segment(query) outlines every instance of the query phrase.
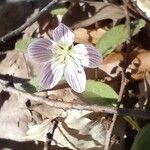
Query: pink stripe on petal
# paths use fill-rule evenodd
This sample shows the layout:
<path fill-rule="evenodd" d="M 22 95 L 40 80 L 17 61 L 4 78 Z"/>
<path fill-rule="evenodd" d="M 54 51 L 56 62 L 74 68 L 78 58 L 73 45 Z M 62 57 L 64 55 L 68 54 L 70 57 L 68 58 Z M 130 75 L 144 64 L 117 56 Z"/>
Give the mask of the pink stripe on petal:
<path fill-rule="evenodd" d="M 75 64 L 77 63 L 70 62 L 65 68 L 65 70 L 64 75 L 66 80 L 70 86 L 73 90 L 79 93 L 81 93 L 85 90 L 86 80 L 86 76 L 84 70 L 82 66 Z"/>
<path fill-rule="evenodd" d="M 52 53 L 52 49 L 53 45 L 52 41 L 51 41 L 47 39 L 41 39 L 43 38 L 39 39 L 38 39 L 31 43 L 28 47 L 28 55 L 33 59 L 38 62 L 45 62 L 49 60 L 50 60 Z"/>
<path fill-rule="evenodd" d="M 69 46 L 73 44 L 74 40 L 74 33 L 65 25 L 61 23 L 59 26 L 54 29 L 53 34 L 53 40 L 59 44 L 57 45 L 63 46 L 67 46 L 65 45 Z"/>
<path fill-rule="evenodd" d="M 95 68 L 99 66 L 103 59 L 101 54 L 99 54 L 97 50 L 94 46 L 90 45 L 79 44 L 75 46 L 73 51 L 75 54 L 74 56 L 79 59 L 80 59 L 81 63 L 82 66 L 91 68 Z"/>
<path fill-rule="evenodd" d="M 61 79 L 63 75 L 64 69 L 64 65 L 59 64 L 53 61 L 54 62 L 50 61 L 52 62 L 49 62 L 44 66 L 43 71 L 41 77 L 41 84 L 44 89 L 50 89 L 54 87 Z"/>

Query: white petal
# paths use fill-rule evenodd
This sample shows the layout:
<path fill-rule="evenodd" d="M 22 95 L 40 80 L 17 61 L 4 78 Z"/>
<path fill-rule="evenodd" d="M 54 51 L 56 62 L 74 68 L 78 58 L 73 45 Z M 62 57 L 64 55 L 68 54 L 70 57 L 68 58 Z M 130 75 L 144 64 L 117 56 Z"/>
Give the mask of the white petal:
<path fill-rule="evenodd" d="M 58 62 L 56 61 L 53 60 L 53 61 L 47 63 L 44 67 L 41 78 L 41 83 L 43 88 L 46 89 L 50 89 L 54 87 L 61 79 L 63 75 L 64 69 L 64 65 L 56 63 Z"/>
<path fill-rule="evenodd" d="M 45 62 L 49 60 L 50 60 L 52 54 L 52 50 L 53 44 L 50 40 L 46 39 L 41 39 L 43 38 L 39 39 L 38 39 L 31 43 L 28 47 L 28 55 L 33 59 L 39 62 Z"/>
<path fill-rule="evenodd" d="M 65 25 L 61 23 L 59 26 L 54 29 L 53 34 L 53 40 L 59 45 L 63 47 L 66 46 L 64 47 L 72 45 L 74 41 L 74 33 Z"/>
<path fill-rule="evenodd" d="M 73 90 L 79 93 L 83 92 L 85 89 L 86 81 L 86 77 L 83 67 L 80 65 L 78 65 L 72 61 L 73 62 L 71 62 L 66 65 L 64 75 L 66 80 L 70 86 Z"/>
<path fill-rule="evenodd" d="M 83 67 L 95 68 L 99 66 L 99 65 L 102 61 L 102 55 L 98 53 L 97 49 L 94 46 L 90 45 L 79 44 L 75 46 L 74 46 L 72 54 L 73 57 L 77 58 L 81 61 L 81 65 L 85 66 Z"/>

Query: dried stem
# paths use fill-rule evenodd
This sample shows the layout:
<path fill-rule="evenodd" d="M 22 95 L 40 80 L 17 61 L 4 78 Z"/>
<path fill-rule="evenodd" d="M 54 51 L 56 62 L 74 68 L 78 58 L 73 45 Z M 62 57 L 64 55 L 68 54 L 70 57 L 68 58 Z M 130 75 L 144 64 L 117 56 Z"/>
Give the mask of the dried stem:
<path fill-rule="evenodd" d="M 26 22 L 18 28 L 0 38 L 0 44 L 4 43 L 11 38 L 17 36 L 18 35 L 28 27 L 32 25 L 35 21 L 37 21 L 39 17 L 50 9 L 54 4 L 58 2 L 58 0 L 54 0 L 52 1 L 47 5 L 35 16 Z"/>
<path fill-rule="evenodd" d="M 130 42 L 131 40 L 131 34 L 130 23 L 130 19 L 129 14 L 128 12 L 126 3 L 124 3 L 124 10 L 126 18 L 126 26 L 128 30 L 128 39 L 126 43 L 127 45 L 126 57 L 124 63 L 124 67 L 122 71 L 122 78 L 120 90 L 119 93 L 118 104 L 117 106 L 119 110 L 121 99 L 122 101 L 122 97 L 126 86 L 128 82 L 128 80 L 125 75 L 125 72 L 128 65 L 128 58 L 131 48 Z M 112 122 L 108 131 L 107 130 L 106 141 L 105 145 L 104 150 L 108 150 L 110 149 L 109 147 L 111 140 L 111 138 L 114 126 L 118 115 L 116 114 L 114 114 L 112 120 Z"/>
<path fill-rule="evenodd" d="M 124 116 L 128 115 L 136 117 L 150 119 L 150 111 L 146 111 L 146 112 L 141 110 L 137 110 L 122 108 L 118 108 L 111 106 L 105 106 L 91 105 L 85 104 L 71 103 L 67 102 L 59 101 L 53 99 L 49 99 L 44 97 L 37 96 L 33 94 L 28 93 L 24 91 L 19 90 L 13 87 L 5 85 L 1 80 L 0 85 L 0 89 L 5 90 L 3 91 L 8 91 L 8 92 L 16 94 L 20 96 L 20 95 L 26 98 L 26 99 L 30 99 L 31 101 L 35 101 L 40 104 L 46 104 L 52 107 L 64 109 L 72 109 L 83 110 L 87 110 L 96 112 L 100 112 L 112 114 L 116 114 L 119 115 Z"/>

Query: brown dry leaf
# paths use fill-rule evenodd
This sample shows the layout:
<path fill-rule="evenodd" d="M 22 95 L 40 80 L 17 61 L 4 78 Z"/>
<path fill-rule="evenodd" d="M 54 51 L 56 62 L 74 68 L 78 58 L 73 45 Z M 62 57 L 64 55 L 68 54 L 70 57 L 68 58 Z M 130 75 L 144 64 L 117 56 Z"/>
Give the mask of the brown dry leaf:
<path fill-rule="evenodd" d="M 105 72 L 110 76 L 114 78 L 115 77 L 117 77 L 120 71 L 120 67 L 119 64 L 122 63 L 120 62 L 124 60 L 124 54 L 121 52 L 112 52 L 112 53 L 105 57 L 102 63 L 101 65 L 100 63 L 99 69 L 103 70 Z"/>
<path fill-rule="evenodd" d="M 146 69 L 145 74 L 145 79 L 150 86 L 150 69 L 148 72 Z"/>
<path fill-rule="evenodd" d="M 23 53 L 24 52 L 19 52 L 19 50 L 15 50 L 8 52 L 5 59 L 0 63 L 0 69 L 2 74 L 7 74 L 22 78 L 28 78 L 36 76 L 39 76 L 39 72 L 40 73 L 43 66 L 43 64 L 39 63 L 38 63 L 32 59 L 28 56 L 27 52 Z"/>
<path fill-rule="evenodd" d="M 107 30 L 105 30 L 101 28 L 99 28 L 99 29 L 91 31 L 89 34 L 90 34 L 91 38 L 90 38 L 92 43 L 95 44 L 98 42 L 98 41 L 106 31 Z"/>
<path fill-rule="evenodd" d="M 32 37 L 34 32 L 39 28 L 39 25 L 37 21 L 35 22 L 30 26 L 24 30 L 23 39 L 27 38 L 31 38 Z M 39 13 L 39 9 L 35 9 L 33 13 L 31 14 L 33 15 L 29 15 L 31 16 L 27 18 L 27 21 L 32 20 L 30 19 L 34 17 Z"/>
<path fill-rule="evenodd" d="M 7 74 L 12 75 L 16 77 L 24 78 L 28 78 L 29 77 L 28 72 L 28 66 L 27 66 L 24 54 L 21 52 L 19 52 L 14 50 L 12 51 L 7 52 L 6 58 L 5 59 L 1 61 L 0 66 L 0 70 L 1 74 Z"/>
<path fill-rule="evenodd" d="M 149 71 L 150 69 L 150 60 L 149 62 L 150 55 L 150 51 L 142 49 L 138 49 L 138 50 L 132 52 L 129 57 L 129 65 L 127 69 L 127 72 L 131 73 L 131 77 L 135 80 L 137 80 L 144 79 L 145 73 L 145 71 Z M 124 60 L 124 55 L 126 55 L 122 52 L 114 52 L 109 55 L 105 57 L 104 62 L 103 60 L 102 64 L 98 67 L 105 72 L 110 76 L 113 77 L 117 77 L 118 74 L 120 70 L 119 64 Z M 117 70 L 118 68 L 118 72 Z"/>
<path fill-rule="evenodd" d="M 35 31 L 39 28 L 39 24 L 37 22 L 33 23 L 30 27 L 26 28 L 26 30 L 25 30 L 23 35 L 23 39 L 30 38 L 32 37 Z"/>
<path fill-rule="evenodd" d="M 23 97 L 16 94 L 9 93 L 7 92 L 1 91 L 0 95 L 0 99 L 1 103 L 3 100 L 3 104 L 1 105 L 0 114 L 0 127 L 1 125 L 0 132 L 0 138 L 12 139 L 13 140 L 20 141 L 22 136 L 24 136 L 25 135 L 27 130 L 28 130 L 28 126 L 27 126 L 30 121 L 31 123 L 31 114 L 28 109 L 27 109 L 25 104 L 27 100 Z"/>
<path fill-rule="evenodd" d="M 69 8 L 67 13 L 63 16 L 62 21 L 62 22 L 68 26 L 72 26 L 75 22 L 77 22 L 81 20 L 83 20 L 87 18 L 87 12 L 83 10 L 83 9 L 80 5 L 79 3 L 74 1 L 73 3 L 73 0 Z"/>
<path fill-rule="evenodd" d="M 76 44 L 77 43 L 81 43 L 85 44 L 89 43 L 89 37 L 88 30 L 84 28 L 79 28 L 75 30 L 74 29 L 75 39 Z"/>
<path fill-rule="evenodd" d="M 51 107 L 45 104 L 42 104 L 38 105 L 33 105 L 31 108 L 33 114 L 35 112 L 40 114 L 41 118 L 41 119 L 45 120 L 43 119 L 50 118 L 48 119 L 52 120 L 57 117 L 61 117 L 61 116 L 65 111 L 63 109 L 59 109 L 57 108 Z M 37 115 L 39 114 L 34 114 L 34 116 Z"/>
<path fill-rule="evenodd" d="M 75 102 L 79 101 L 79 98 L 74 94 L 73 93 L 71 88 L 70 87 L 66 88 L 68 87 L 64 88 L 63 88 L 55 90 L 48 91 L 48 95 L 50 99 L 54 99 L 67 102 Z"/>
<path fill-rule="evenodd" d="M 89 26 L 101 20 L 108 19 L 109 19 L 113 20 L 113 24 L 115 24 L 118 20 L 119 19 L 123 18 L 124 16 L 125 18 L 125 14 L 123 8 L 121 8 L 121 7 L 110 3 L 102 2 L 86 1 L 90 6 L 95 8 L 95 14 L 91 17 L 85 20 L 78 22 L 72 26 L 74 27 L 72 28 L 76 28 Z"/>
<path fill-rule="evenodd" d="M 150 62 L 149 60 L 150 56 L 150 52 L 148 50 L 140 49 L 136 51 L 132 53 L 131 52 L 130 58 L 130 62 L 131 62 L 129 66 L 128 67 L 128 71 L 131 72 L 132 76 L 133 79 L 137 80 L 144 79 L 145 73 L 145 71 L 149 71 L 150 69 Z"/>
<path fill-rule="evenodd" d="M 85 28 L 79 28 L 74 30 L 75 37 L 75 41 L 76 43 L 89 44 L 89 43 L 96 44 L 97 42 L 102 36 L 106 31 L 101 28 L 97 29 L 98 30 L 92 29 L 94 30 L 89 30 Z"/>

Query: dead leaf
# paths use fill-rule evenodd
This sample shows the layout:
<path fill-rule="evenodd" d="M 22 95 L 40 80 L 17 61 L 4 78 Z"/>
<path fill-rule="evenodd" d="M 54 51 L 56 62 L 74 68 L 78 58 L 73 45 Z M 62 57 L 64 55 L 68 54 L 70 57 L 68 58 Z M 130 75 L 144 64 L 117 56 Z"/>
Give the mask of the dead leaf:
<path fill-rule="evenodd" d="M 16 51 L 10 51 L 6 53 L 8 54 L 7 55 L 5 59 L 1 61 L 0 66 L 1 74 L 7 74 L 12 75 L 16 77 L 24 78 L 28 78 L 29 77 L 28 72 L 28 67 L 26 63 L 25 57 L 23 53 Z"/>
<path fill-rule="evenodd" d="M 74 30 L 75 38 L 75 42 L 77 43 L 88 44 L 92 44 L 90 43 L 94 44 L 98 43 L 97 42 L 102 36 L 106 31 L 101 28 L 97 29 L 98 30 L 92 29 L 89 30 L 85 28 L 79 28 Z"/>
<path fill-rule="evenodd" d="M 90 40 L 91 38 L 91 43 L 96 44 L 98 41 L 106 31 L 107 30 L 105 30 L 101 28 L 98 28 L 100 29 L 94 30 L 89 33 L 91 37 Z"/>
<path fill-rule="evenodd" d="M 150 52 L 148 50 L 140 49 L 140 50 L 133 52 L 130 57 L 130 62 L 131 62 L 128 68 L 128 72 L 130 69 L 131 75 L 132 73 L 132 78 L 136 80 L 144 79 L 145 73 L 145 72 L 150 70 L 150 62 L 149 60 L 150 56 Z"/>
<path fill-rule="evenodd" d="M 120 71 L 120 68 L 119 64 L 124 60 L 124 54 L 121 52 L 112 52 L 112 53 L 105 57 L 102 63 L 101 65 L 100 63 L 99 69 L 103 70 L 103 71 L 109 75 L 109 76 L 115 78 L 113 77 L 117 77 Z"/>
<path fill-rule="evenodd" d="M 69 87 L 64 87 L 60 89 L 56 89 L 54 90 L 48 91 L 48 93 L 47 93 L 50 99 L 54 99 L 67 102 L 75 102 L 79 101 L 79 98 L 73 93 L 71 88 Z"/>
<path fill-rule="evenodd" d="M 129 57 L 129 64 L 127 70 L 127 72 L 131 73 L 131 77 L 135 80 L 139 80 L 144 79 L 145 73 L 145 71 L 149 71 L 150 69 L 150 60 L 149 62 L 150 52 L 148 50 L 140 49 L 139 49 L 132 52 L 131 53 Z M 123 61 L 124 61 L 124 56 L 126 55 L 122 52 L 114 52 L 109 55 L 105 57 L 102 63 L 103 64 L 100 64 L 99 68 L 105 72 L 110 76 L 113 77 L 117 77 L 118 73 L 120 72 L 120 68 L 119 64 Z"/>
<path fill-rule="evenodd" d="M 103 145 L 105 142 L 106 132 L 106 128 L 99 122 L 98 124 L 97 120 L 92 121 L 84 116 L 92 112 L 88 111 L 82 110 L 68 110 L 67 113 L 66 119 L 61 123 L 59 125 L 55 132 L 54 137 L 54 138 L 60 146 L 67 147 L 71 149 L 81 149 L 83 150 L 90 149 L 94 150 L 101 149 L 99 150 L 103 149 Z M 54 144 L 55 144 L 55 142 L 51 143 Z M 94 142 L 95 141 L 97 142 Z"/>
<path fill-rule="evenodd" d="M 47 138 L 46 140 L 46 136 L 50 129 L 50 127 L 52 128 L 51 124 L 52 125 L 50 120 L 48 119 L 46 120 L 44 120 L 41 124 L 33 125 L 29 125 L 29 128 L 26 134 L 28 135 L 26 136 L 22 136 L 22 138 L 20 139 L 25 140 L 35 140 L 42 141 L 46 142 Z"/>
<path fill-rule="evenodd" d="M 134 8 L 137 12 L 139 14 L 145 18 L 145 19 L 150 20 L 150 1 L 148 0 L 143 0 L 145 1 L 141 0 L 135 0 L 137 1 L 133 0 L 131 1 Z"/>
<path fill-rule="evenodd" d="M 50 118 L 48 119 L 52 120 L 57 117 L 61 117 L 62 115 L 65 111 L 62 109 L 54 108 L 49 106 L 45 104 L 40 104 L 42 105 L 33 105 L 31 108 L 32 112 L 36 112 L 40 114 L 43 120 L 47 118 Z"/>
<path fill-rule="evenodd" d="M 74 29 L 75 38 L 75 42 L 78 43 L 86 44 L 89 43 L 89 37 L 88 30 L 84 28 L 79 28 L 75 30 Z"/>
<path fill-rule="evenodd" d="M 63 16 L 62 21 L 62 23 L 66 24 L 67 26 L 71 26 L 76 22 L 80 20 L 83 20 L 87 18 L 87 12 L 83 10 L 83 9 L 80 5 L 79 3 L 74 1 L 75 2 L 72 2 L 69 8 L 67 13 Z"/>
<path fill-rule="evenodd" d="M 95 14 L 91 17 L 85 20 L 78 22 L 72 26 L 73 28 L 86 27 L 91 25 L 101 20 L 108 19 L 109 19 L 113 20 L 113 24 L 116 24 L 117 21 L 125 16 L 123 8 L 121 8 L 121 7 L 110 3 L 104 2 L 85 1 L 90 5 L 90 6 L 95 8 Z"/>
<path fill-rule="evenodd" d="M 27 126 L 30 121 L 31 123 L 31 114 L 28 109 L 27 109 L 25 104 L 26 100 L 26 98 L 19 96 L 15 94 L 10 93 L 10 96 L 7 101 L 6 99 L 1 107 L 0 112 L 0 127 L 1 125 L 0 132 L 0 138 L 13 139 L 11 140 L 21 141 L 21 137 L 25 135 L 27 130 L 28 130 L 28 126 Z M 1 101 L 3 101 L 2 96 L 0 100 Z"/>
<path fill-rule="evenodd" d="M 79 110 L 67 110 L 65 117 L 62 121 L 58 123 L 58 127 L 56 128 L 53 136 L 52 145 L 56 145 L 60 147 L 67 147 L 71 149 L 80 149 L 84 150 L 88 149 L 97 150 L 103 150 L 103 146 L 105 142 L 106 134 L 106 129 L 104 125 L 100 122 L 96 119 L 97 120 L 92 120 L 86 117 L 87 114 L 91 114 L 91 111 Z M 46 139 L 46 135 L 50 130 L 51 132 L 51 124 L 50 120 L 45 120 L 44 122 L 38 125 L 34 125 L 29 127 L 29 129 L 27 133 L 27 136 L 23 137 L 23 139 L 30 140 L 29 139 L 45 141 Z"/>
<path fill-rule="evenodd" d="M 102 36 L 106 31 L 101 28 L 97 29 L 98 30 L 93 29 L 89 30 L 85 28 L 79 28 L 74 30 L 75 38 L 75 42 L 77 43 L 88 44 L 92 44 L 90 43 L 95 44 L 97 43 L 97 42 Z"/>

